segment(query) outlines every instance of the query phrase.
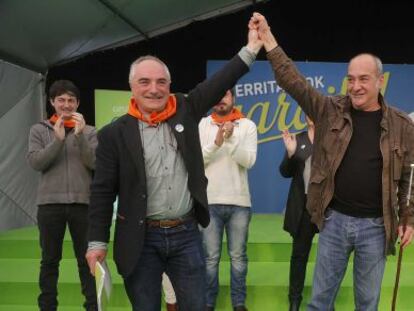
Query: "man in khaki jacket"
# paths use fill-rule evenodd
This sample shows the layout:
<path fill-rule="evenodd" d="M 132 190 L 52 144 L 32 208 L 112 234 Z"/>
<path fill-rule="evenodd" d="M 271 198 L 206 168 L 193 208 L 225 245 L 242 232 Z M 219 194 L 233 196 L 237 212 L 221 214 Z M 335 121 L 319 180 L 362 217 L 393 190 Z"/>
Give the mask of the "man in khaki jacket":
<path fill-rule="evenodd" d="M 314 120 L 316 128 L 307 206 L 313 221 L 320 228 L 320 234 L 311 301 L 307 310 L 333 310 L 335 298 L 346 270 L 350 254 L 354 250 L 354 277 L 355 309 L 364 311 L 377 310 L 378 306 L 386 254 L 395 254 L 395 242 L 400 236 L 402 247 L 407 246 L 413 238 L 414 212 L 413 197 L 408 206 L 407 201 L 410 173 L 410 164 L 414 162 L 414 125 L 407 115 L 387 105 L 380 92 L 383 82 L 382 64 L 379 58 L 371 54 L 360 54 L 351 59 L 348 68 L 348 95 L 325 96 L 309 85 L 290 59 L 286 55 L 273 36 L 265 18 L 255 12 L 248 26 L 257 30 L 266 50 L 278 84 L 300 104 L 306 114 Z"/>

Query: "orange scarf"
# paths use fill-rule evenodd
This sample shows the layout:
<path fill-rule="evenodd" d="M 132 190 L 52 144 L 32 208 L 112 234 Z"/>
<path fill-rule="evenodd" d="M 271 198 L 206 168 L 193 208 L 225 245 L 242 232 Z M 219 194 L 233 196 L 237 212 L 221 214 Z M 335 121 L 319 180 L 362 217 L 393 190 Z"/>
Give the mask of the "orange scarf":
<path fill-rule="evenodd" d="M 228 114 L 224 116 L 221 116 L 214 112 L 211 115 L 212 118 L 214 122 L 218 124 L 222 124 L 228 121 L 232 122 L 233 121 L 243 118 L 244 118 L 244 116 L 237 108 L 233 108 L 231 112 Z"/>
<path fill-rule="evenodd" d="M 156 112 L 152 112 L 149 116 L 149 118 L 145 117 L 142 113 L 138 108 L 134 98 L 131 98 L 129 105 L 128 114 L 138 119 L 151 125 L 155 125 L 168 119 L 176 113 L 176 98 L 174 95 L 170 95 L 168 99 L 167 103 L 165 107 L 162 111 Z"/>
<path fill-rule="evenodd" d="M 64 120 L 64 127 L 69 128 L 74 128 L 76 124 L 74 120 L 72 119 Z M 57 122 L 58 118 L 59 118 L 56 113 L 52 115 L 49 120 L 53 125 Z"/>

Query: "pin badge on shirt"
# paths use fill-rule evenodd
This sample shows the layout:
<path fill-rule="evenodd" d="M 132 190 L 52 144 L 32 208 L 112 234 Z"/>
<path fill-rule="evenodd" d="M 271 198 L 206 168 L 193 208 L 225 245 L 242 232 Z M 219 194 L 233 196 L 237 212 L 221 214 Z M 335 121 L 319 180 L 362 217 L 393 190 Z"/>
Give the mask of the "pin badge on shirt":
<path fill-rule="evenodd" d="M 176 124 L 175 126 L 175 130 L 179 133 L 183 132 L 184 130 L 184 126 L 181 124 Z"/>
<path fill-rule="evenodd" d="M 301 149 L 305 149 L 306 145 L 304 143 L 302 146 L 301 144 Z"/>

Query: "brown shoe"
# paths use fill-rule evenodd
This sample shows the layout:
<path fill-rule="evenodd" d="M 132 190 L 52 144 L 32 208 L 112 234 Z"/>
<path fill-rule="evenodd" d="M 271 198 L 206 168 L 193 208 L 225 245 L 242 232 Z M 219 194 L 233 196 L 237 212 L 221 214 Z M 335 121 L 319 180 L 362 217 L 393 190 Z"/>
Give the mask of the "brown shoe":
<path fill-rule="evenodd" d="M 169 311 L 178 311 L 179 309 L 178 310 L 178 305 L 177 303 L 173 304 L 166 303 L 166 310 Z"/>

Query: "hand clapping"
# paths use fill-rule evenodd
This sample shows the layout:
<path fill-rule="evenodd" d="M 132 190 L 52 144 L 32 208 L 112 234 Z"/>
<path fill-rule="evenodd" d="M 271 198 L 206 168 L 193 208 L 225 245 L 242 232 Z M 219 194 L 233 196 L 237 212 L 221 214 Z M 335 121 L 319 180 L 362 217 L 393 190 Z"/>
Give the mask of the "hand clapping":
<path fill-rule="evenodd" d="M 283 130 L 282 138 L 283 136 L 283 141 L 285 145 L 288 155 L 289 158 L 292 157 L 296 150 L 297 145 L 296 136 L 292 134 L 289 133 L 288 129 Z"/>
<path fill-rule="evenodd" d="M 72 118 L 75 122 L 75 129 L 74 133 L 76 136 L 80 135 L 83 131 L 84 127 L 85 129 L 85 124 L 86 124 L 82 114 L 78 113 L 79 112 L 75 112 L 72 114 Z"/>

